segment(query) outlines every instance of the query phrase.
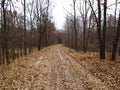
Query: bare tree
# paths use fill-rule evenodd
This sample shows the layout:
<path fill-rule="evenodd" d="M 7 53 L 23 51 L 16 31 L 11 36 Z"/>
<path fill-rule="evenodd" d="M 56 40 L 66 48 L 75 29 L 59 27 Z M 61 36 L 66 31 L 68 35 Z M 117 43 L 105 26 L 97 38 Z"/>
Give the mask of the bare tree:
<path fill-rule="evenodd" d="M 75 37 L 75 47 L 76 51 L 78 51 L 77 40 L 77 34 L 76 21 L 76 0 L 73 0 L 73 4 L 74 14 L 74 25 Z"/>
<path fill-rule="evenodd" d="M 24 55 L 28 54 L 27 53 L 26 40 L 26 0 L 24 0 L 24 36 L 23 40 L 24 38 L 23 43 L 23 47 L 24 45 L 23 49 L 24 47 Z"/>
<path fill-rule="evenodd" d="M 90 0 L 89 0 L 90 6 L 94 15 L 96 21 L 98 33 L 98 38 L 100 50 L 100 57 L 101 59 L 105 59 L 105 50 L 106 36 L 106 19 L 107 5 L 107 0 L 104 0 L 104 4 L 103 5 L 104 8 L 103 19 L 104 17 L 103 22 L 103 28 L 101 28 L 102 24 L 101 25 L 102 21 L 101 23 L 102 15 L 101 2 L 101 0 L 97 0 L 98 12 L 98 16 L 96 16 L 96 14 L 94 10 Z M 98 17 L 98 18 L 97 19 L 97 17 Z"/>
<path fill-rule="evenodd" d="M 36 10 L 35 15 L 37 19 L 36 22 L 37 22 L 37 26 L 38 36 L 38 50 L 42 50 L 41 49 L 42 35 L 43 35 L 42 32 L 42 13 L 43 9 L 42 6 L 42 2 L 41 2 L 38 0 L 36 2 Z"/>
<path fill-rule="evenodd" d="M 116 19 L 117 9 L 118 4 L 118 0 L 116 0 L 115 3 L 115 10 L 114 14 L 115 18 L 114 23 L 114 31 L 113 40 L 115 38 L 116 26 L 116 21 L 117 23 Z"/>
<path fill-rule="evenodd" d="M 3 53 L 5 53 L 4 40 L 4 35 L 5 31 L 3 30 L 4 26 L 3 19 L 3 11 L 4 7 L 3 6 L 5 5 L 2 5 L 6 2 L 2 0 L 1 3 L 1 9 L 2 7 L 1 12 L 1 22 L 2 32 L 2 36 L 1 34 L 2 38 L 1 42 L 2 52 L 2 62 L 4 65 L 5 59 L 5 54 Z"/>
<path fill-rule="evenodd" d="M 102 36 L 102 43 L 101 41 L 102 46 L 101 57 L 101 59 L 105 59 L 105 53 L 106 41 L 106 19 L 107 7 L 107 0 L 104 0 L 104 9 L 103 22 L 103 27 L 102 31 L 103 29 Z"/>
<path fill-rule="evenodd" d="M 88 21 L 87 18 L 88 18 L 88 12 L 89 12 L 90 7 L 89 8 L 87 3 L 88 3 L 88 0 L 85 0 L 83 1 L 83 5 L 80 3 L 80 9 L 79 12 L 80 12 L 82 19 L 82 22 L 83 22 L 83 50 L 85 52 L 87 51 L 87 47 L 88 45 L 87 46 L 88 38 L 87 38 L 88 37 L 86 33 L 87 33 L 87 25 L 88 23 L 87 22 Z M 88 31 L 89 32 L 89 31 Z M 88 34 L 89 34 L 89 33 Z"/>
<path fill-rule="evenodd" d="M 0 12 L 1 10 L 0 15 L 1 20 L 0 23 L 0 44 L 0 64 L 3 64 L 7 62 L 9 65 L 11 57 L 13 60 L 17 57 L 28 54 L 27 53 L 27 48 L 29 48 L 29 53 L 33 52 L 32 51 L 32 48 L 37 46 L 39 41 L 39 50 L 43 47 L 50 45 L 55 43 L 56 31 L 54 24 L 49 17 L 50 15 L 49 11 L 50 9 L 50 4 L 51 6 L 50 0 L 36 0 L 36 8 L 34 8 L 35 4 L 34 5 L 35 1 L 33 0 L 28 2 L 31 2 L 31 4 L 28 3 L 27 0 L 23 0 L 21 3 L 22 6 L 23 4 L 23 12 L 17 11 L 16 7 L 14 2 L 18 2 L 16 1 L 8 0 L 1 0 L 0 5 L 1 3 Z M 28 10 L 30 15 L 30 17 L 28 17 L 27 8 L 30 10 Z M 30 30 L 28 30 L 27 25 L 30 26 Z M 31 5 L 30 6 L 30 7 L 27 6 Z"/>
<path fill-rule="evenodd" d="M 4 25 L 3 38 L 3 52 L 4 54 L 4 49 L 5 49 L 6 58 L 7 64 L 10 64 L 9 58 L 9 54 L 8 41 L 9 41 L 8 38 L 8 34 L 9 32 L 7 28 L 6 21 L 6 13 L 5 2 L 7 1 L 3 0 L 2 0 L 2 4 L 3 14 Z M 4 47 L 4 46 L 5 46 L 6 47 Z"/>
<path fill-rule="evenodd" d="M 30 17 L 30 28 L 31 26 L 30 34 L 29 47 L 29 53 L 31 53 L 32 49 L 32 40 L 31 42 L 32 38 L 33 28 L 33 19 L 34 21 L 33 12 L 34 8 L 33 10 L 34 4 L 34 0 L 32 0 L 30 3 L 30 8 L 28 8 L 29 13 Z"/>
<path fill-rule="evenodd" d="M 115 40 L 113 44 L 113 48 L 112 53 L 111 60 L 115 60 L 116 58 L 116 56 L 118 45 L 119 40 L 120 36 L 120 29 L 119 31 L 120 27 L 120 11 L 119 13 L 119 17 L 117 29 Z"/>
<path fill-rule="evenodd" d="M 46 1 L 42 0 L 44 1 L 37 0 L 36 5 L 36 12 L 35 12 L 37 20 L 37 24 L 38 36 L 38 50 L 42 49 L 41 48 L 41 47 L 45 47 L 47 44 L 48 39 L 47 32 L 48 34 L 47 25 L 49 16 L 49 12 L 50 6 L 51 5 L 50 0 L 44 0 Z"/>

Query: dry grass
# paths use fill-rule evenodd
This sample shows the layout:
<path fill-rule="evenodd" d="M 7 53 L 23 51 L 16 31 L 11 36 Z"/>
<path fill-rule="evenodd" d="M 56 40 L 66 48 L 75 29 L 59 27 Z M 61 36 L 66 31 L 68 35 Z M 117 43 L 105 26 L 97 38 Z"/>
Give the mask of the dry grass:
<path fill-rule="evenodd" d="M 116 61 L 111 61 L 107 59 L 105 60 L 100 60 L 99 57 L 98 53 L 94 52 L 89 52 L 85 53 L 81 52 L 77 53 L 76 51 L 66 47 L 62 47 L 65 49 L 66 53 L 69 53 L 77 62 L 81 64 L 81 63 L 90 70 L 93 75 L 97 77 L 108 85 L 108 87 L 112 88 L 114 90 L 120 90 L 120 58 L 118 57 Z"/>
<path fill-rule="evenodd" d="M 43 50 L 39 51 L 41 52 L 35 51 L 31 54 L 24 56 L 18 59 L 18 58 L 13 62 L 9 65 L 4 65 L 0 66 L 0 90 L 14 90 L 14 89 L 16 90 L 21 89 L 19 90 L 23 89 L 24 90 L 26 86 L 27 87 L 30 87 L 32 77 L 33 76 L 29 74 L 33 74 L 34 66 L 33 68 L 34 64 L 32 64 L 38 60 L 38 56 L 39 57 L 45 53 L 46 51 L 44 48 Z"/>
<path fill-rule="evenodd" d="M 33 83 L 32 83 L 37 74 L 35 76 L 35 72 L 36 74 L 38 69 L 37 69 L 34 64 L 35 63 L 39 61 L 38 58 L 39 57 L 46 54 L 49 50 L 53 50 L 49 48 L 53 48 L 55 46 L 51 46 L 43 49 L 39 52 L 37 51 L 29 55 L 27 55 L 18 59 L 14 62 L 9 65 L 0 66 L 0 90 L 18 90 L 18 88 L 24 90 L 29 88 L 26 87 L 31 87 Z M 83 66 L 85 68 L 90 71 L 91 74 L 95 77 L 99 79 L 103 82 L 109 87 L 112 88 L 109 90 L 120 90 L 120 59 L 114 62 L 109 60 L 100 60 L 98 56 L 98 53 L 94 53 L 90 52 L 84 53 L 80 52 L 78 53 L 74 50 L 71 49 L 64 46 L 61 46 L 62 50 L 72 58 L 79 64 Z M 42 68 L 41 70 L 43 71 Z M 92 88 L 91 90 L 93 90 Z"/>

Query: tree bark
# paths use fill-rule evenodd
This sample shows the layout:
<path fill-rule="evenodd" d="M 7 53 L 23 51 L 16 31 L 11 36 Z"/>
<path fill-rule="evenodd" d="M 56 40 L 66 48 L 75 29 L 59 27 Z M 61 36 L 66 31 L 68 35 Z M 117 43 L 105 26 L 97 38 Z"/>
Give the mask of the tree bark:
<path fill-rule="evenodd" d="M 74 7 L 73 5 L 74 11 L 74 25 L 75 37 L 75 50 L 78 51 L 77 40 L 77 34 L 76 21 L 76 0 L 73 0 L 73 3 Z"/>
<path fill-rule="evenodd" d="M 106 57 L 105 52 L 106 40 L 106 19 L 107 7 L 107 0 L 104 0 L 104 16 L 103 29 L 102 37 L 102 41 L 101 46 L 102 44 L 102 50 L 101 55 L 102 53 L 101 58 L 101 59 L 105 59 L 105 55 Z"/>
<path fill-rule="evenodd" d="M 84 1 L 85 5 L 84 8 L 85 8 L 83 16 L 83 52 L 87 52 L 87 39 L 86 41 L 87 37 L 86 39 L 87 34 L 86 36 L 87 24 L 87 15 L 88 11 L 87 6 L 87 0 Z"/>
<path fill-rule="evenodd" d="M 117 29 L 115 40 L 113 44 L 113 47 L 111 59 L 112 60 L 114 61 L 116 58 L 116 56 L 118 45 L 119 40 L 120 36 L 120 11 L 119 13 L 119 17 Z"/>
<path fill-rule="evenodd" d="M 103 59 L 104 57 L 103 56 L 102 45 L 101 32 L 101 9 L 100 0 L 98 0 L 97 4 L 98 2 L 98 22 L 97 26 L 98 32 L 98 37 L 100 50 L 100 58 Z"/>
<path fill-rule="evenodd" d="M 1 59 L 2 59 L 1 63 L 4 64 L 5 58 L 5 54 L 4 56 L 5 51 L 4 42 L 4 35 L 3 24 L 4 26 L 3 19 L 3 0 L 1 2 L 2 9 L 1 10 L 1 26 L 2 30 L 1 35 L 1 44 L 2 50 L 1 51 L 2 55 L 1 53 L 2 57 Z"/>
<path fill-rule="evenodd" d="M 4 34 L 3 38 L 4 36 L 4 41 L 5 51 L 7 64 L 10 64 L 9 57 L 9 53 L 8 42 L 9 40 L 8 39 L 8 35 L 9 31 L 8 33 L 9 30 L 7 29 L 6 22 L 6 13 L 5 4 L 5 0 L 3 0 L 2 4 L 3 12 L 4 26 L 3 36 Z M 4 49 L 3 52 L 4 54 Z"/>
<path fill-rule="evenodd" d="M 99 52 L 100 56 L 100 59 L 105 59 L 105 50 L 106 36 L 106 18 L 107 4 L 107 0 L 104 0 L 104 14 L 103 18 L 104 16 L 103 30 L 101 28 L 101 20 L 102 16 L 101 15 L 101 5 L 100 1 L 102 0 L 97 0 L 98 10 L 98 19 L 93 8 L 90 0 L 89 0 L 90 6 L 93 12 L 95 19 L 95 20 L 97 24 L 98 38 L 99 43 L 99 47 L 100 51 L 99 50 L 100 54 Z"/>
<path fill-rule="evenodd" d="M 27 54 L 26 41 L 26 0 L 24 0 L 24 36 L 23 40 L 24 38 L 23 42 L 24 54 L 25 56 Z"/>

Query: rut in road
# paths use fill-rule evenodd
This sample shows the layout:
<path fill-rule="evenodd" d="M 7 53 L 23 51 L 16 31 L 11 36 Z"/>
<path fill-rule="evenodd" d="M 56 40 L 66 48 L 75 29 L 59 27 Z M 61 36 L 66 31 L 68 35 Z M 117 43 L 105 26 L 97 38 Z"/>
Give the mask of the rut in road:
<path fill-rule="evenodd" d="M 15 81 L 13 86 L 18 88 L 34 90 L 110 90 L 105 83 L 104 83 L 96 77 L 92 75 L 88 68 L 90 68 L 85 66 L 80 63 L 78 64 L 74 58 L 69 54 L 66 52 L 63 45 L 54 45 L 45 49 L 43 53 L 34 58 L 36 58 L 36 60 L 29 61 L 29 64 L 27 68 L 27 62 L 25 68 L 25 72 L 19 74 L 21 74 L 18 79 L 21 79 L 25 82 Z M 25 76 L 24 77 L 24 80 L 23 78 L 21 75 Z M 76 56 L 75 56 L 76 58 L 78 57 Z M 28 74 L 25 74 L 26 73 Z"/>
<path fill-rule="evenodd" d="M 98 78 L 94 77 L 87 69 L 87 68 L 82 65 L 77 63 L 71 56 L 66 53 L 65 52 L 61 45 L 56 45 L 58 46 L 53 46 L 47 50 L 47 52 L 44 56 L 40 57 L 43 59 L 40 61 L 38 61 L 36 62 L 39 74 L 40 73 L 42 73 L 42 76 L 38 75 L 39 79 L 34 78 L 37 83 L 35 85 L 42 89 L 47 90 L 90 90 L 109 90 L 105 85 L 105 84 L 101 82 Z M 35 88 L 34 86 L 33 84 L 33 88 Z M 39 85 L 40 83 L 41 87 Z M 40 62 L 39 64 L 37 63 Z M 36 89 L 38 89 L 37 87 Z"/>

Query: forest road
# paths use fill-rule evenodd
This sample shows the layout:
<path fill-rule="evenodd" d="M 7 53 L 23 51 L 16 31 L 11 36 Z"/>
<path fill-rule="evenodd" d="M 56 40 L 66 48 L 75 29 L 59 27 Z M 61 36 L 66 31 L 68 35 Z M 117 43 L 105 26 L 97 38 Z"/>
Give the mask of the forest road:
<path fill-rule="evenodd" d="M 53 45 L 42 49 L 39 53 L 38 51 L 34 52 L 31 54 L 22 58 L 18 61 L 18 60 L 9 66 L 0 70 L 3 70 L 4 71 L 0 73 L 0 90 L 15 90 L 13 89 L 3 89 L 6 88 L 17 88 L 17 90 L 113 90 L 109 88 L 108 87 L 108 86 L 98 78 L 90 71 L 90 67 L 89 63 L 82 61 L 77 55 L 78 53 L 76 52 L 74 53 L 68 48 L 63 45 Z"/>
<path fill-rule="evenodd" d="M 63 45 L 53 45 L 47 49 L 45 54 L 44 55 L 39 57 L 39 61 L 38 59 L 34 64 L 34 72 L 33 81 L 30 88 L 33 90 L 110 90 L 103 82 L 96 77 L 92 75 L 88 68 L 90 67 L 86 67 L 81 63 L 77 63 L 74 57 L 78 58 L 77 57 L 77 56 L 67 53 Z"/>

